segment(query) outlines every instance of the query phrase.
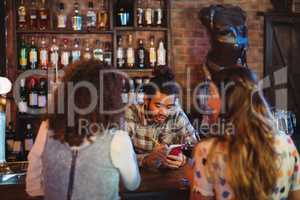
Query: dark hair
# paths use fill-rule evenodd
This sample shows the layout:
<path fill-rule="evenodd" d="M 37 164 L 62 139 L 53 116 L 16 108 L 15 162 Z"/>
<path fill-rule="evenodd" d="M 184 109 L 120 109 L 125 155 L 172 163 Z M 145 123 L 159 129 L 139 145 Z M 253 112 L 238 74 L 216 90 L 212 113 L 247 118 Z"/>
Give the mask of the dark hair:
<path fill-rule="evenodd" d="M 169 67 L 165 66 L 161 66 L 157 68 L 156 68 L 153 73 L 154 77 L 150 79 L 149 83 L 148 84 L 144 86 L 144 91 L 147 96 L 151 96 L 156 94 L 157 91 L 167 95 L 178 95 L 179 93 L 179 88 L 176 82 L 175 81 L 175 77 L 172 71 Z"/>
<path fill-rule="evenodd" d="M 113 70 L 113 67 L 98 61 L 90 60 L 91 61 L 79 62 L 72 65 L 68 66 L 57 89 L 53 92 L 53 100 L 51 101 L 53 108 L 57 110 L 59 106 L 64 106 L 61 113 L 57 111 L 53 114 L 49 113 L 47 117 L 49 120 L 49 129 L 54 132 L 53 138 L 58 140 L 63 143 L 66 142 L 72 146 L 78 146 L 82 143 L 84 138 L 88 139 L 93 135 L 90 131 L 79 132 L 79 120 L 84 119 L 91 123 L 97 123 L 102 128 L 107 129 L 114 125 L 119 125 L 120 119 L 123 112 L 120 111 L 116 113 L 105 113 L 100 111 L 100 105 L 105 111 L 112 111 L 121 110 L 122 106 L 121 99 L 121 78 L 118 74 L 113 72 L 105 73 L 100 78 L 100 72 L 107 70 Z M 74 113 L 74 126 L 68 126 L 69 99 L 68 90 L 68 84 L 72 83 L 74 86 L 81 81 L 86 81 L 97 89 L 98 99 L 101 94 L 100 104 L 97 98 L 97 104 L 93 110 L 86 114 Z M 74 99 L 71 99 L 78 108 L 86 108 L 92 100 L 92 95 L 88 89 L 83 87 L 79 87 L 74 94 Z M 60 91 L 64 92 L 63 99 L 64 97 L 64 102 L 59 105 L 59 98 L 62 99 Z M 101 83 L 105 84 L 100 85 Z"/>

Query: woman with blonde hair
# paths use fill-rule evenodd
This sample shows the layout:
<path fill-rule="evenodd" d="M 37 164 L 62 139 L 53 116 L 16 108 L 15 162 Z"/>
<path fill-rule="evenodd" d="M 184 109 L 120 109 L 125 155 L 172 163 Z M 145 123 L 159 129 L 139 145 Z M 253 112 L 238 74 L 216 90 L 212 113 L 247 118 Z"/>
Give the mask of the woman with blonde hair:
<path fill-rule="evenodd" d="M 248 68 L 228 68 L 217 73 L 214 77 L 216 83 L 221 83 L 223 91 L 218 90 L 222 100 L 222 109 L 220 117 L 223 119 L 223 131 L 212 137 L 205 139 L 197 145 L 194 151 L 194 159 L 190 161 L 188 170 L 191 181 L 191 194 L 190 199 L 195 200 L 205 200 L 209 199 L 224 200 L 228 199 L 235 200 L 280 200 L 285 199 L 296 200 L 300 200 L 300 162 L 298 152 L 293 142 L 289 136 L 276 130 L 268 107 L 262 95 L 257 88 L 257 81 L 255 75 Z"/>

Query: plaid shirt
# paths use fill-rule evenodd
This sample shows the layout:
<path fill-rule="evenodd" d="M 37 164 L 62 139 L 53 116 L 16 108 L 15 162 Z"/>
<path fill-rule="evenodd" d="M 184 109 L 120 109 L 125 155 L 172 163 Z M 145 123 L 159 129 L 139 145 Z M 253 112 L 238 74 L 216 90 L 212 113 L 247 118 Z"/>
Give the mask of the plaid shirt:
<path fill-rule="evenodd" d="M 145 156 L 152 152 L 155 146 L 155 142 L 152 140 L 155 140 L 161 143 L 171 145 L 169 144 L 192 143 L 196 143 L 197 141 L 198 134 L 191 124 L 189 120 L 183 111 L 179 106 L 176 106 L 175 110 L 171 113 L 163 124 L 158 124 L 151 121 L 147 116 L 145 112 L 145 105 L 132 105 L 125 111 L 125 129 L 129 134 L 132 140 L 137 156 L 139 164 L 140 166 Z"/>

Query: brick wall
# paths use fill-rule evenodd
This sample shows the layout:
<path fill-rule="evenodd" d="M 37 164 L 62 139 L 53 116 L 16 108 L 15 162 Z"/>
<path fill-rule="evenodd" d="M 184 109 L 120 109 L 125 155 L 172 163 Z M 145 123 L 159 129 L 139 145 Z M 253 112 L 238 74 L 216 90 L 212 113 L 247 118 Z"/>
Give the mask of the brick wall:
<path fill-rule="evenodd" d="M 258 11 L 265 11 L 272 8 L 270 0 L 171 0 L 171 15 L 172 37 L 173 59 L 172 63 L 178 83 L 183 86 L 183 103 L 185 107 L 185 110 L 189 111 L 189 107 L 192 103 L 192 99 L 189 99 L 195 86 L 200 76 L 199 68 L 200 68 L 209 49 L 209 42 L 206 30 L 198 18 L 198 14 L 201 8 L 214 4 L 231 4 L 239 6 L 245 11 L 247 12 L 247 24 L 249 31 L 249 47 L 247 55 L 249 65 L 261 78 L 263 71 L 263 17 L 256 16 Z M 187 81 L 187 77 L 191 77 L 191 81 Z"/>

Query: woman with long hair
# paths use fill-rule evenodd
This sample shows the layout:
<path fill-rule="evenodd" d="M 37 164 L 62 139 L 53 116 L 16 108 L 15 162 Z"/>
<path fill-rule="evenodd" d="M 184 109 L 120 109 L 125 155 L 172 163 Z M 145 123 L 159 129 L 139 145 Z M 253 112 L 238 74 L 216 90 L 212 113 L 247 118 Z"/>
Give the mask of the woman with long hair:
<path fill-rule="evenodd" d="M 298 151 L 290 137 L 276 130 L 268 107 L 264 98 L 257 87 L 257 81 L 255 75 L 248 68 L 228 68 L 217 73 L 214 77 L 215 83 L 221 83 L 222 89 L 218 91 L 222 101 L 221 120 L 219 132 L 213 136 L 203 140 L 196 147 L 194 153 L 194 159 L 189 162 L 189 168 L 191 183 L 191 200 L 204 200 L 209 199 L 224 200 L 228 199 L 235 200 L 278 200 L 285 199 L 300 200 L 300 163 Z"/>
<path fill-rule="evenodd" d="M 121 77 L 114 71 L 112 67 L 96 61 L 89 61 L 87 62 L 77 63 L 67 68 L 58 87 L 54 90 L 53 99 L 49 108 L 47 118 L 41 125 L 36 141 L 28 156 L 29 163 L 26 181 L 26 191 L 31 196 L 44 196 L 48 200 L 69 200 L 73 199 L 88 200 L 115 200 L 119 199 L 119 179 L 122 178 L 125 187 L 130 190 L 136 189 L 140 183 L 140 176 L 136 159 L 132 144 L 127 132 L 122 131 L 118 128 L 122 117 L 121 88 Z"/>

